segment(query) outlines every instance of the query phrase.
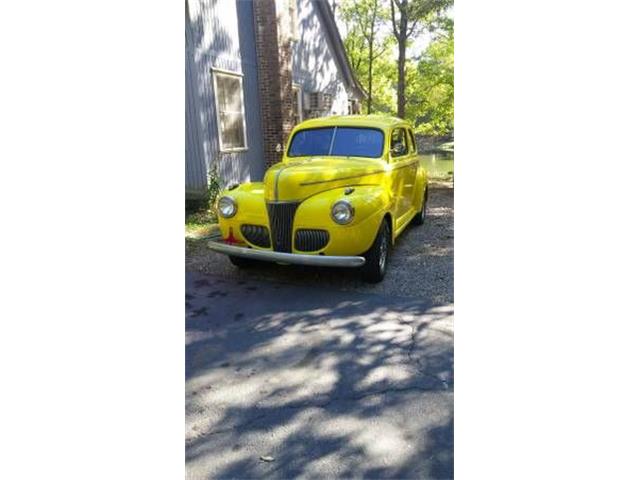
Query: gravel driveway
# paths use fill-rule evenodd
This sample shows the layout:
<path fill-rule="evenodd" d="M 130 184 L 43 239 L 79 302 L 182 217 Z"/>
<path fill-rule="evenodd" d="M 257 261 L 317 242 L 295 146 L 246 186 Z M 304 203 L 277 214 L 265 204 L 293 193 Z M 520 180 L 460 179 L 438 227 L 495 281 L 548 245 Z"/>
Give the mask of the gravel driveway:
<path fill-rule="evenodd" d="M 283 266 L 275 264 L 264 264 L 244 270 L 240 270 L 233 266 L 226 257 L 209 250 L 203 240 L 188 240 L 186 250 L 186 271 L 210 273 L 232 280 L 267 280 L 276 282 L 303 285 L 314 285 L 319 288 L 325 288 L 408 297 L 417 297 L 429 300 L 432 305 L 453 304 L 453 188 L 434 184 L 430 189 L 428 216 L 427 222 L 421 227 L 410 226 L 403 232 L 393 250 L 385 279 L 381 283 L 374 285 L 363 283 L 357 270 L 320 268 L 296 266 Z"/>

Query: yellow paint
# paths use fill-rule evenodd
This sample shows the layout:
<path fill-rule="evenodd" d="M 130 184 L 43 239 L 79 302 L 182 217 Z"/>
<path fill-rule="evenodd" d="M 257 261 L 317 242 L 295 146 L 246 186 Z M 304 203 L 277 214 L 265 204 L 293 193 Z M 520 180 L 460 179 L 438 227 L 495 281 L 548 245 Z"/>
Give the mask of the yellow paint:
<path fill-rule="evenodd" d="M 232 228 L 235 239 L 244 240 L 239 229 L 242 224 L 262 225 L 269 228 L 266 202 L 281 201 L 294 201 L 301 202 L 295 215 L 293 233 L 300 228 L 312 228 L 328 230 L 330 238 L 328 245 L 320 252 L 313 252 L 308 254 L 345 255 L 360 255 L 371 247 L 385 214 L 391 218 L 394 241 L 420 210 L 428 180 L 425 166 L 413 151 L 403 157 L 390 157 L 390 138 L 392 130 L 397 127 L 413 128 L 408 122 L 393 117 L 370 115 L 326 117 L 304 121 L 294 128 L 289 138 L 289 143 L 295 132 L 307 128 L 343 126 L 373 127 L 382 130 L 385 136 L 383 155 L 378 159 L 355 157 L 305 157 L 287 158 L 288 144 L 282 161 L 268 169 L 262 182 L 247 183 L 221 194 L 234 198 L 239 206 L 235 216 L 229 219 L 220 218 L 220 227 L 223 238 L 227 238 Z M 341 199 L 348 200 L 356 210 L 353 221 L 347 225 L 340 225 L 334 222 L 330 215 L 332 204 Z M 354 187 L 354 192 L 346 196 L 345 187 Z"/>

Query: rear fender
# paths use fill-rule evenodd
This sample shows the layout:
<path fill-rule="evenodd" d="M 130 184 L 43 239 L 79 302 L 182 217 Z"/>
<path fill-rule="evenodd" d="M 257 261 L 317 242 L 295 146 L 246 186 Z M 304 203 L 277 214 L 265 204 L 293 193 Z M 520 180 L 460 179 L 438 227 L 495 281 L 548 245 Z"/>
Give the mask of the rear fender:
<path fill-rule="evenodd" d="M 426 166 L 426 159 L 419 159 L 418 169 L 416 175 L 416 183 L 414 191 L 413 200 L 413 205 L 418 212 L 422 207 L 423 195 L 428 186 L 428 172 Z"/>

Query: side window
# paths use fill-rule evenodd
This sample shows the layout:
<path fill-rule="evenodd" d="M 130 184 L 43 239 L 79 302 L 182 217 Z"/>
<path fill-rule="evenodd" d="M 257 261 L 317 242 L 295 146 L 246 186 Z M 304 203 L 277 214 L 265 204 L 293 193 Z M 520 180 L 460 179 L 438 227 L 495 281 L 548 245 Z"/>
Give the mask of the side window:
<path fill-rule="evenodd" d="M 228 151 L 239 150 L 247 148 L 244 103 L 242 81 L 242 76 L 224 72 L 213 71 L 214 92 L 216 105 L 218 132 L 220 143 L 220 147 L 222 151 Z"/>
<path fill-rule="evenodd" d="M 391 157 L 398 157 L 406 155 L 408 152 L 408 144 L 406 132 L 405 128 L 397 128 L 393 130 L 391 137 Z"/>

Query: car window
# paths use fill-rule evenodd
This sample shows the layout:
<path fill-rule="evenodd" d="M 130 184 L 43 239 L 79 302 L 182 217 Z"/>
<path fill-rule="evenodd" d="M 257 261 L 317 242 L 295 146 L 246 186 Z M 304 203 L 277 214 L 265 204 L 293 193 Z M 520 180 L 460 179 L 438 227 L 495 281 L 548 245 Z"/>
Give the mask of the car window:
<path fill-rule="evenodd" d="M 328 156 L 335 127 L 329 127 L 325 128 L 318 128 L 298 131 L 294 136 L 291 142 L 289 149 L 288 156 L 327 155 Z"/>
<path fill-rule="evenodd" d="M 406 132 L 405 128 L 397 128 L 393 130 L 391 137 L 391 157 L 399 157 L 408 154 L 408 144 Z M 397 154 L 396 152 L 396 148 L 398 148 Z"/>
<path fill-rule="evenodd" d="M 319 128 L 300 130 L 294 134 L 289 147 L 288 156 L 292 157 L 321 155 L 326 156 L 351 156 L 377 158 L 383 154 L 384 136 L 382 131 L 372 128 L 348 127 L 323 127 Z"/>
<path fill-rule="evenodd" d="M 352 128 L 341 127 L 337 128 L 331 155 L 342 156 L 356 156 L 376 158 L 382 155 L 384 136 L 380 130 L 360 128 Z"/>

